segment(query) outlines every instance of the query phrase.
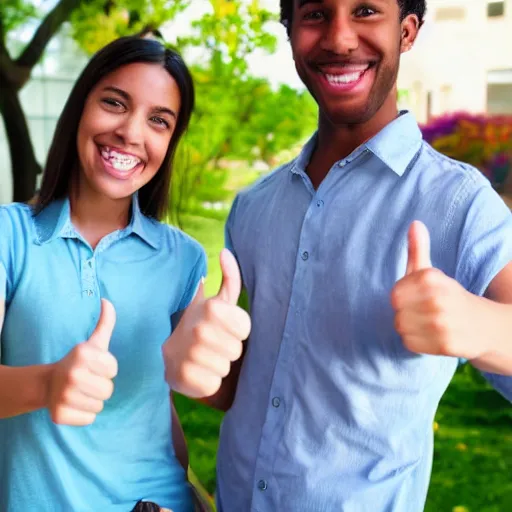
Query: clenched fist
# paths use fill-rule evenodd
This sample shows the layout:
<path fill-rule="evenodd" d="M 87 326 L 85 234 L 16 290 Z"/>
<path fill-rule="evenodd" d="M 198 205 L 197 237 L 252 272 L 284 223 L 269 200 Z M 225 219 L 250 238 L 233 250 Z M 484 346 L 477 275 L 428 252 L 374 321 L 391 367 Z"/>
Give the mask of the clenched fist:
<path fill-rule="evenodd" d="M 59 362 L 53 364 L 50 374 L 48 407 L 52 419 L 55 423 L 76 426 L 88 425 L 94 422 L 96 415 L 102 411 L 104 402 L 111 397 L 114 387 L 112 380 L 117 375 L 117 362 L 113 355 L 108 352 L 109 345 L 116 319 L 115 309 L 111 303 L 103 299 L 101 305 L 101 314 L 95 330 L 88 340 L 77 345 Z"/>
<path fill-rule="evenodd" d="M 480 357 L 486 349 L 487 336 L 485 330 L 485 322 L 481 319 L 483 299 L 468 292 L 456 281 L 432 266 L 430 259 L 430 238 L 426 226 L 416 220 L 411 226 L 409 232 L 409 247 L 406 274 L 395 286 L 392 292 L 391 300 L 395 313 L 395 328 L 400 335 L 406 348 L 415 353 L 451 356 L 470 360 Z"/>
<path fill-rule="evenodd" d="M 237 262 L 232 254 L 227 250 L 223 250 L 220 256 L 220 261 L 223 277 L 221 286 L 217 295 L 208 299 L 198 295 L 184 313 L 176 329 L 163 346 L 163 353 L 166 366 L 166 378 L 172 389 L 192 398 L 202 398 L 212 396 L 219 390 L 223 378 L 229 374 L 232 362 L 240 358 L 243 350 L 243 342 L 250 334 L 250 317 L 244 310 L 236 305 L 241 291 L 241 277 Z"/>

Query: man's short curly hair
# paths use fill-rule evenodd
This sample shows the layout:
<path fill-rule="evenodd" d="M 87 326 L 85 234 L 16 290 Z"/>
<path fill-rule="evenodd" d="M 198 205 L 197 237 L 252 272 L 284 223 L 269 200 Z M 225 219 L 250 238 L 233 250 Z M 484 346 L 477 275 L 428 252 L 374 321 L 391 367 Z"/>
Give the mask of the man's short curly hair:
<path fill-rule="evenodd" d="M 426 11 L 426 0 L 397 0 L 400 8 L 401 15 L 401 19 L 403 19 L 410 14 L 415 14 L 418 18 L 420 26 L 423 24 Z M 289 36 L 291 27 L 294 0 L 280 0 L 280 20 L 286 28 Z"/>

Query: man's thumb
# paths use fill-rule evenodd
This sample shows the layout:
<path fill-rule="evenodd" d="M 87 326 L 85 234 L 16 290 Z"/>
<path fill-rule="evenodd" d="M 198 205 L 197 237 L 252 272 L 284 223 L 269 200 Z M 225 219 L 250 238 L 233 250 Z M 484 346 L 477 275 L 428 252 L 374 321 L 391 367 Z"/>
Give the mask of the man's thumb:
<path fill-rule="evenodd" d="M 116 313 L 113 304 L 105 299 L 101 299 L 101 310 L 99 319 L 95 329 L 88 341 L 90 343 L 103 350 L 108 351 L 111 338 L 116 322 Z"/>
<path fill-rule="evenodd" d="M 238 301 L 241 291 L 241 276 L 237 261 L 231 252 L 227 249 L 223 249 L 220 255 L 220 264 L 223 277 L 221 286 L 217 296 L 223 300 L 231 304 L 236 305 Z"/>
<path fill-rule="evenodd" d="M 430 256 L 430 236 L 427 228 L 421 221 L 414 221 L 410 227 L 408 235 L 408 259 L 406 271 L 406 275 L 425 269 L 432 267 Z"/>

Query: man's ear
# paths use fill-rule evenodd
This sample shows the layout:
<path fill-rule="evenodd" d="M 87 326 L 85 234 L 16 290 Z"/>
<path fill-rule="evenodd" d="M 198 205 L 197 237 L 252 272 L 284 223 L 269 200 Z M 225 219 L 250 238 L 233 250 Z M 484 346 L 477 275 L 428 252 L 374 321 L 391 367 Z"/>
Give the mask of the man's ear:
<path fill-rule="evenodd" d="M 418 34 L 420 26 L 419 20 L 416 14 L 408 14 L 401 23 L 401 41 L 400 50 L 402 54 L 412 49 L 414 43 Z"/>

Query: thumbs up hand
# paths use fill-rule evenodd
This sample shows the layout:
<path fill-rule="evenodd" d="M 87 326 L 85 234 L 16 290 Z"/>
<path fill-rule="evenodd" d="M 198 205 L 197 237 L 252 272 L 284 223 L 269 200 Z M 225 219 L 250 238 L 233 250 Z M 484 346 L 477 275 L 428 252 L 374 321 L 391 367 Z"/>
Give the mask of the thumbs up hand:
<path fill-rule="evenodd" d="M 112 380 L 117 375 L 117 362 L 113 355 L 108 352 L 110 342 L 116 319 L 115 309 L 111 303 L 103 299 L 101 305 L 101 313 L 96 327 L 89 339 L 73 348 L 63 359 L 52 365 L 49 382 L 48 395 L 48 407 L 52 419 L 55 423 L 76 426 L 82 426 L 92 424 L 103 408 L 104 402 L 111 397 L 114 387 Z"/>
<path fill-rule="evenodd" d="M 249 315 L 237 305 L 242 286 L 240 272 L 234 256 L 227 250 L 222 250 L 220 260 L 223 278 L 218 295 L 204 300 L 202 289 L 184 313 L 178 325 L 163 347 L 163 354 L 166 366 L 166 379 L 173 389 L 192 398 L 201 398 L 213 396 L 220 388 L 223 378 L 229 374 L 232 362 L 240 358 L 243 350 L 243 341 L 249 336 L 251 325 Z"/>
<path fill-rule="evenodd" d="M 426 226 L 417 220 L 411 225 L 408 236 L 408 258 L 405 277 L 396 284 L 391 293 L 391 301 L 395 314 L 395 329 L 401 336 L 405 347 L 414 353 L 452 356 L 473 359 L 485 353 L 485 335 L 474 328 L 481 322 L 474 322 L 482 310 L 479 303 L 482 299 L 468 292 L 456 281 L 432 266 L 430 256 L 430 237 Z"/>

